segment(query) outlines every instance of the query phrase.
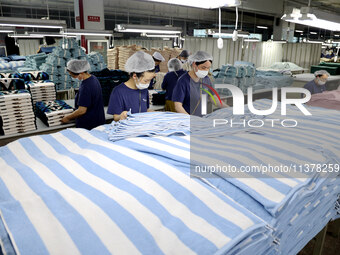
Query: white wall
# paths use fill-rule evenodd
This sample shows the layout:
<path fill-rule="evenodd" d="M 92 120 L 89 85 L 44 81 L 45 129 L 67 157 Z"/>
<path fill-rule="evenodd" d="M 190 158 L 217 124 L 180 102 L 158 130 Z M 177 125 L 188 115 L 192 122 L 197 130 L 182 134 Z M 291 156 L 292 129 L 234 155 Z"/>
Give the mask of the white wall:
<path fill-rule="evenodd" d="M 39 49 L 40 44 L 40 40 L 38 39 L 18 39 L 19 47 L 19 52 L 21 56 L 24 56 L 36 54 Z"/>
<path fill-rule="evenodd" d="M 230 39 L 224 39 L 224 46 L 221 50 L 217 48 L 217 38 L 204 38 L 186 37 L 184 45 L 184 49 L 186 49 L 193 53 L 199 50 L 205 51 L 211 53 L 214 59 L 213 64 L 213 69 L 218 68 L 225 64 L 234 64 L 235 61 L 246 61 L 255 63 L 256 67 L 268 66 L 275 62 L 282 61 L 282 44 L 262 42 L 243 42 L 243 44 L 241 40 L 234 42 Z"/>
<path fill-rule="evenodd" d="M 283 61 L 292 62 L 302 67 L 309 69 L 311 65 L 316 65 L 320 63 L 321 49 L 321 44 L 301 43 L 288 43 L 283 46 Z"/>
<path fill-rule="evenodd" d="M 320 62 L 321 48 L 321 44 L 297 43 L 290 43 L 284 44 L 268 42 L 249 42 L 251 43 L 244 42 L 242 47 L 242 40 L 234 42 L 230 39 L 224 39 L 224 46 L 222 50 L 217 49 L 217 38 L 204 38 L 186 37 L 184 45 L 184 49 L 186 49 L 193 53 L 199 50 L 210 52 L 214 58 L 213 65 L 213 69 L 219 68 L 224 64 L 234 64 L 235 61 L 246 61 L 254 63 L 256 67 L 268 67 L 277 62 L 292 62 L 304 68 L 309 69 L 311 65 L 315 65 Z"/>

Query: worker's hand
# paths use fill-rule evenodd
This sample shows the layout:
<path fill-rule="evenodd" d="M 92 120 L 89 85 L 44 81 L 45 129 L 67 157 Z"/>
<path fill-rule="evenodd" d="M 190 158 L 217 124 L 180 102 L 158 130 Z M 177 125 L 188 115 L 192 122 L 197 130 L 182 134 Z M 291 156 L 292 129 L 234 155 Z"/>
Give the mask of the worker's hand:
<path fill-rule="evenodd" d="M 61 120 L 62 123 L 65 124 L 69 122 L 71 120 L 67 117 L 69 116 L 64 116 Z"/>
<path fill-rule="evenodd" d="M 127 115 L 128 111 L 123 111 L 120 115 L 120 120 L 123 120 L 127 118 Z"/>

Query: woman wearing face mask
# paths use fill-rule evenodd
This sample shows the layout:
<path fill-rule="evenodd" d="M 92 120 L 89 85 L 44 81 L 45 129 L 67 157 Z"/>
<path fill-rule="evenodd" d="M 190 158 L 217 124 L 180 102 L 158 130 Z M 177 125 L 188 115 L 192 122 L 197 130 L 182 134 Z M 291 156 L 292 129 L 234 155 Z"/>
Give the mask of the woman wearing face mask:
<path fill-rule="evenodd" d="M 123 120 L 127 118 L 127 113 L 131 108 L 131 113 L 139 113 L 148 111 L 149 105 L 149 96 L 147 88 L 149 87 L 150 81 L 154 78 L 155 74 L 155 63 L 152 57 L 148 54 L 142 51 L 138 51 L 130 57 L 127 61 L 125 65 L 125 69 L 130 75 L 130 79 L 126 82 L 119 85 L 112 91 L 109 102 L 107 113 L 113 115 L 115 121 Z"/>
<path fill-rule="evenodd" d="M 323 70 L 319 70 L 314 73 L 315 79 L 307 83 L 304 87 L 305 89 L 309 90 L 311 94 L 314 94 L 321 93 L 324 91 L 326 91 L 326 85 L 327 80 L 330 75 L 327 71 Z"/>
<path fill-rule="evenodd" d="M 210 69 L 213 59 L 211 55 L 203 51 L 199 51 L 194 54 L 190 56 L 188 60 L 189 64 L 191 64 L 192 70 L 187 73 L 183 74 L 178 80 L 173 92 L 172 99 L 175 103 L 175 107 L 176 111 L 180 113 L 184 113 L 199 116 L 201 116 L 201 95 L 205 92 L 201 89 L 209 90 L 208 86 L 212 86 L 208 73 Z M 219 100 L 215 100 L 217 101 L 219 107 L 228 107 L 224 104 L 220 106 Z"/>
<path fill-rule="evenodd" d="M 177 58 L 182 62 L 182 69 L 186 71 L 190 71 L 191 69 L 189 64 L 188 63 L 189 52 L 187 50 L 183 50 Z"/>
<path fill-rule="evenodd" d="M 78 93 L 76 94 L 75 101 L 75 108 L 78 109 L 71 114 L 67 115 L 62 119 L 62 123 L 66 123 L 74 119 L 76 120 L 76 128 L 84 128 L 89 130 L 98 126 L 105 124 L 105 119 L 104 106 L 103 102 L 101 85 L 96 77 L 88 73 L 88 70 L 90 70 L 90 66 L 87 60 L 82 60 L 74 59 L 67 62 L 67 69 L 72 79 L 77 79 L 81 81 Z"/>

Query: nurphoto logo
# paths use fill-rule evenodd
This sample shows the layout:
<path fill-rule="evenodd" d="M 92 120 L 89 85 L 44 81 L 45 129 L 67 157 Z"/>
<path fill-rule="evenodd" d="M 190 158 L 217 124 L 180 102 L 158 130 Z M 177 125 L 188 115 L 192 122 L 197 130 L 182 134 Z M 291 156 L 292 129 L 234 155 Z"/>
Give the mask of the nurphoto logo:
<path fill-rule="evenodd" d="M 295 105 L 303 114 L 307 116 L 312 114 L 307 110 L 303 104 L 307 102 L 311 99 L 311 93 L 307 90 L 303 88 L 288 87 L 281 89 L 281 115 L 286 117 L 287 113 L 287 105 Z M 214 89 L 227 89 L 231 92 L 233 99 L 233 115 L 245 115 L 245 96 L 240 88 L 233 85 L 225 84 L 216 84 Z M 262 110 L 255 109 L 253 102 L 253 88 L 249 87 L 247 91 L 247 105 L 250 112 L 256 115 L 263 116 L 267 116 L 274 113 L 277 109 L 278 105 L 278 89 L 273 87 L 272 92 L 272 104 L 270 109 Z M 238 125 L 253 127 L 261 127 L 265 125 L 265 122 L 270 123 L 273 128 L 276 121 L 280 121 L 282 127 L 296 127 L 298 124 L 296 120 L 292 119 L 279 120 L 277 119 L 251 119 L 251 120 L 234 123 Z M 211 93 L 206 94 L 202 94 L 201 103 L 201 111 L 202 115 L 207 115 L 207 95 L 209 94 L 212 99 L 216 104 L 215 100 Z M 232 120 L 218 119 L 214 119 L 214 127 L 218 125 L 229 125 L 234 126 Z M 300 98 L 288 99 L 287 96 L 288 93 L 298 93 L 305 96 Z M 221 101 L 220 97 L 216 91 L 217 90 L 211 90 L 216 94 L 217 98 Z"/>

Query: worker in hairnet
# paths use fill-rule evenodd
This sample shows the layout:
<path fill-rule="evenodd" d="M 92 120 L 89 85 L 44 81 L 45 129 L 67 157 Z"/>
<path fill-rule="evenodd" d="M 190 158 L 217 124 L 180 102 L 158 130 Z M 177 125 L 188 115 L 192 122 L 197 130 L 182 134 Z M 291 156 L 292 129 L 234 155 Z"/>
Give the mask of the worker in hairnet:
<path fill-rule="evenodd" d="M 88 61 L 84 60 L 72 59 L 67 64 L 67 70 L 72 78 L 72 79 L 76 79 L 81 81 L 80 87 L 78 92 L 75 97 L 75 106 L 76 110 L 72 113 L 62 118 L 62 123 L 67 123 L 75 118 L 77 128 L 84 128 L 89 130 L 98 126 L 105 124 L 105 120 L 104 105 L 103 101 L 101 85 L 96 77 L 88 73 L 90 69 L 90 65 Z"/>
<path fill-rule="evenodd" d="M 200 116 L 202 115 L 201 110 L 201 104 L 202 94 L 206 93 L 204 90 L 208 91 L 212 84 L 210 78 L 208 77 L 208 73 L 212 64 L 213 57 L 208 53 L 203 51 L 199 51 L 192 55 L 188 57 L 188 61 L 192 68 L 192 70 L 182 75 L 178 80 L 173 92 L 172 101 L 174 101 L 176 112 L 183 113 L 193 115 Z M 228 107 L 223 102 L 222 104 L 217 100 L 215 99 L 218 107 Z"/>
<path fill-rule="evenodd" d="M 169 60 L 168 64 L 168 68 L 169 72 L 164 76 L 164 79 L 162 83 L 162 89 L 167 91 L 166 92 L 165 97 L 166 101 L 165 106 L 165 111 L 167 111 L 176 112 L 174 103 L 172 100 L 172 96 L 174 88 L 176 85 L 178 79 L 185 73 L 187 72 L 182 69 L 182 64 L 180 60 L 176 58 L 173 58 Z"/>
<path fill-rule="evenodd" d="M 326 85 L 325 85 L 330 75 L 327 71 L 323 70 L 319 70 L 314 73 L 315 79 L 305 84 L 304 88 L 310 91 L 311 94 L 314 94 L 321 93 L 326 90 Z"/>
<path fill-rule="evenodd" d="M 155 63 L 155 73 L 161 72 L 160 71 L 160 66 L 159 66 L 161 62 L 165 61 L 164 57 L 158 52 L 154 52 L 152 57 Z M 156 83 L 156 79 L 155 78 L 151 80 L 149 87 L 149 89 L 153 89 L 154 84 Z"/>
<path fill-rule="evenodd" d="M 154 52 L 153 54 L 153 58 L 155 63 L 155 70 L 156 74 L 158 72 L 160 72 L 160 68 L 159 66 L 161 62 L 165 61 L 164 57 L 158 52 Z"/>
<path fill-rule="evenodd" d="M 178 58 L 182 63 L 183 64 L 187 62 L 189 56 L 189 52 L 186 50 L 181 50 L 183 51 L 179 54 Z"/>
<path fill-rule="evenodd" d="M 125 65 L 125 70 L 130 74 L 130 79 L 114 88 L 110 96 L 110 98 L 107 113 L 113 115 L 115 121 L 123 120 L 127 118 L 127 114 L 131 109 L 131 113 L 139 113 L 148 111 L 149 105 L 149 98 L 148 89 L 150 82 L 155 76 L 155 63 L 152 56 L 142 51 L 138 51 L 130 57 L 127 61 Z"/>
<path fill-rule="evenodd" d="M 191 68 L 188 62 L 189 52 L 187 50 L 183 50 L 179 55 L 177 58 L 181 61 L 183 65 L 182 64 L 182 69 L 186 71 L 190 71 L 191 69 Z"/>

